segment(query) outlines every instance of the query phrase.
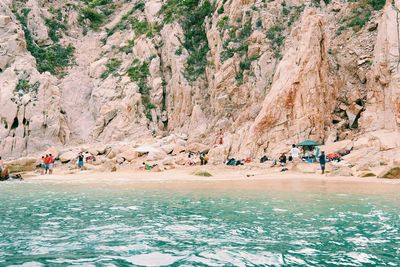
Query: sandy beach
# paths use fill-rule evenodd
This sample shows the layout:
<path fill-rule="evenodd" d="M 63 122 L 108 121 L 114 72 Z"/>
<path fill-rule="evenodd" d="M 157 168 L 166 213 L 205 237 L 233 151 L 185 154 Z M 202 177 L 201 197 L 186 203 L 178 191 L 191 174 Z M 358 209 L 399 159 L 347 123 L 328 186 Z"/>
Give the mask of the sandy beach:
<path fill-rule="evenodd" d="M 196 189 L 203 190 L 211 189 L 214 190 L 251 190 L 288 191 L 299 192 L 306 191 L 360 193 L 376 194 L 396 192 L 400 192 L 400 180 L 382 179 L 371 177 L 362 178 L 358 177 L 334 177 L 318 174 L 306 174 L 298 172 L 281 172 L 277 169 L 248 169 L 224 166 L 208 166 L 204 167 L 196 166 L 191 167 L 185 167 L 159 172 L 150 172 L 131 169 L 123 169 L 116 172 L 109 172 L 79 171 L 72 174 L 66 174 L 59 170 L 52 175 L 42 175 L 35 173 L 28 173 L 23 176 L 25 181 L 35 183 L 47 183 L 75 185 L 84 187 L 88 186 L 93 187 L 117 187 L 138 189 L 143 188 L 169 189 L 188 190 Z M 196 176 L 195 173 L 200 170 L 209 172 L 213 176 L 209 177 Z"/>

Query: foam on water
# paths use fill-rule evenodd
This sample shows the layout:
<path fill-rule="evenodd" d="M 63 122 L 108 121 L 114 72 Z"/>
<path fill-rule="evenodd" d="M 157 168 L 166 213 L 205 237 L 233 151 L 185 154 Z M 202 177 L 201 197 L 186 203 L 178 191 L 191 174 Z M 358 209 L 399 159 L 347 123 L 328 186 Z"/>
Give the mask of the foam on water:
<path fill-rule="evenodd" d="M 392 196 L 359 196 L 348 194 L 304 193 L 288 194 L 265 192 L 218 193 L 197 191 L 171 192 L 156 190 L 84 189 L 27 183 L 11 184 L 0 184 L 0 219 L 0 266 L 171 266 L 365 266 L 397 266 L 400 256 L 400 220 L 399 199 Z"/>

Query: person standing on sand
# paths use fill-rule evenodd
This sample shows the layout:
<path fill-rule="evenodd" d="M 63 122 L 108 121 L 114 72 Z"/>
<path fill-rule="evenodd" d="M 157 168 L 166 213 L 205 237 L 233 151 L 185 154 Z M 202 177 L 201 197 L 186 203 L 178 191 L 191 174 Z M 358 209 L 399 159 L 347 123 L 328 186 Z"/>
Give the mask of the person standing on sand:
<path fill-rule="evenodd" d="M 83 170 L 84 162 L 84 157 L 82 153 L 83 152 L 80 152 L 77 158 L 77 164 L 80 170 Z"/>
<path fill-rule="evenodd" d="M 48 167 L 49 171 L 49 175 L 53 173 L 54 163 L 54 158 L 51 153 L 50 155 L 49 153 L 49 169 Z"/>
<path fill-rule="evenodd" d="M 1 174 L 4 168 L 4 163 L 0 155 L 0 177 L 1 175 Z"/>
<path fill-rule="evenodd" d="M 279 158 L 279 162 L 282 167 L 284 167 L 286 165 L 287 159 L 285 153 L 282 153 L 280 157 Z"/>
<path fill-rule="evenodd" d="M 209 157 L 207 153 L 205 153 L 203 158 L 203 162 L 204 164 L 202 165 L 207 165 L 209 160 Z"/>
<path fill-rule="evenodd" d="M 42 156 L 40 162 L 40 171 L 42 175 L 45 173 L 45 156 Z"/>
<path fill-rule="evenodd" d="M 325 171 L 326 159 L 325 153 L 326 152 L 322 151 L 320 156 L 319 157 L 319 162 L 321 167 L 322 173 L 323 175 Z"/>
<path fill-rule="evenodd" d="M 49 169 L 49 156 L 47 153 L 44 159 L 44 174 L 47 174 Z"/>
<path fill-rule="evenodd" d="M 200 159 L 200 165 L 204 165 L 204 154 L 202 153 L 201 152 L 199 157 Z"/>
<path fill-rule="evenodd" d="M 294 162 L 299 159 L 300 150 L 297 148 L 295 144 L 294 145 L 293 143 L 292 148 L 290 151 L 291 156 L 293 161 Z"/>

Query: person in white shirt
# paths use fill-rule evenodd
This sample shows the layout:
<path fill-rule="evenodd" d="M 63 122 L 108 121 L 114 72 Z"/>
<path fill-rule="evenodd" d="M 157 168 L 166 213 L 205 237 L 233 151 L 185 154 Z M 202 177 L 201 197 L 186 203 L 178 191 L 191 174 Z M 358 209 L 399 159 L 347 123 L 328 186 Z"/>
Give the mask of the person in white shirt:
<path fill-rule="evenodd" d="M 294 161 L 298 159 L 299 159 L 300 150 L 297 148 L 295 144 L 293 144 L 291 149 L 290 152 L 293 162 Z"/>

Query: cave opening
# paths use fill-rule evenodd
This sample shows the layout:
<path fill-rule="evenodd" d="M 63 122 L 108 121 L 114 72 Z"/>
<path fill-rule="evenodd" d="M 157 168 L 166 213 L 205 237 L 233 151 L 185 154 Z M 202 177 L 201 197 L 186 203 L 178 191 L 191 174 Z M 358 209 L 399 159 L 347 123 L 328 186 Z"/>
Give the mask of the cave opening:
<path fill-rule="evenodd" d="M 18 118 L 16 117 L 15 117 L 11 126 L 11 129 L 15 129 L 18 128 L 19 124 Z"/>

